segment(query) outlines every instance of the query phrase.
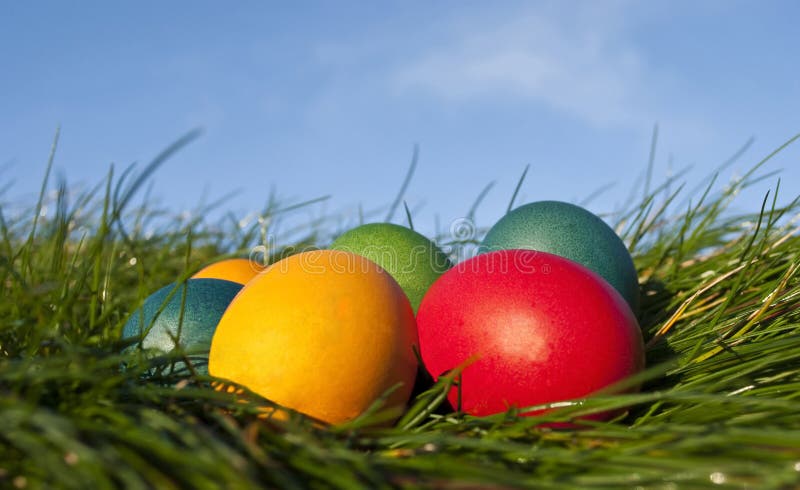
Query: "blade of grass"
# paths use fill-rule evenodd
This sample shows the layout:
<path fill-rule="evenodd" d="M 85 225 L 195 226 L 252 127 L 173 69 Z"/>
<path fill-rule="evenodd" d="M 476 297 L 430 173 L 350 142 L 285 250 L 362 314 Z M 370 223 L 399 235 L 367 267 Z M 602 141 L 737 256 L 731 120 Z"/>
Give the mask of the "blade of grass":
<path fill-rule="evenodd" d="M 391 205 L 385 219 L 386 222 L 390 222 L 393 218 L 397 208 L 400 204 L 410 183 L 417 166 L 419 157 L 419 146 L 415 144 L 413 151 L 412 158 L 405 177 L 402 183 L 397 195 Z"/>

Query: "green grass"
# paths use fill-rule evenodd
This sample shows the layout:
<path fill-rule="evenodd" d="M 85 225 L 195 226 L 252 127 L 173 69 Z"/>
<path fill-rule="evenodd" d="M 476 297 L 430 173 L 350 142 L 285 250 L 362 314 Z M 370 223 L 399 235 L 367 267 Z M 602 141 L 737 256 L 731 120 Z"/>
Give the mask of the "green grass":
<path fill-rule="evenodd" d="M 723 185 L 711 179 L 692 192 L 674 179 L 649 191 L 626 211 L 609 217 L 632 250 L 642 283 L 643 306 L 640 320 L 645 336 L 649 369 L 632 383 L 643 383 L 642 392 L 572 401 L 538 419 L 507 413 L 481 419 L 447 412 L 440 407 L 447 381 L 418 396 L 394 427 L 371 425 L 379 410 L 342 427 L 324 428 L 296 414 L 287 423 L 258 418 L 259 407 L 269 403 L 251 394 L 243 398 L 212 389 L 208 377 L 174 378 L 158 370 L 180 359 L 180 354 L 152 359 L 122 352 L 119 335 L 123 322 L 148 294 L 168 283 L 188 277 L 201 266 L 224 255 L 245 252 L 262 243 L 276 219 L 306 202 L 282 207 L 271 197 L 257 220 L 244 226 L 231 216 L 211 224 L 200 218 L 180 218 L 141 204 L 145 185 L 160 164 L 196 135 L 190 133 L 140 171 L 111 172 L 95 189 L 75 196 L 62 181 L 51 187 L 49 164 L 40 200 L 24 213 L 11 214 L 12 205 L 0 198 L 0 487 L 21 488 L 317 488 L 480 487 L 593 488 L 797 488 L 800 482 L 800 238 L 797 233 L 798 202 L 783 198 L 777 179 L 761 210 L 734 216 L 727 207 L 743 189 L 773 175 L 762 172 L 763 161 L 741 178 Z M 310 222 L 279 237 L 269 259 L 274 261 L 300 247 L 326 244 L 336 220 L 333 216 Z M 612 409 L 621 409 L 614 421 L 585 423 L 581 429 L 556 429 L 541 425 Z M 471 247 L 470 241 L 458 241 L 454 247 Z M 389 210 L 392 215 L 401 201 L 399 196 Z M 154 377 L 141 376 L 155 367 Z M 206 207 L 192 215 L 203 217 Z"/>

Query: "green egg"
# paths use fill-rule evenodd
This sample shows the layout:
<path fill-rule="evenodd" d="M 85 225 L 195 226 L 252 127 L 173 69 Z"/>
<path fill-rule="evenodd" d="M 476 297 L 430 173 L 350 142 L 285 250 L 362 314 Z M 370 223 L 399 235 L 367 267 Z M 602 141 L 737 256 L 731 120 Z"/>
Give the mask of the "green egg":
<path fill-rule="evenodd" d="M 403 290 L 408 298 L 415 313 L 430 285 L 442 274 L 452 266 L 449 258 L 434 242 L 421 234 L 403 226 L 389 223 L 373 223 L 360 226 L 350 230 L 338 237 L 331 245 L 331 249 L 351 252 L 366 257 L 379 265 L 393 277 Z"/>
<path fill-rule="evenodd" d="M 189 356 L 198 373 L 207 375 L 207 361 L 212 337 L 223 314 L 230 303 L 243 286 L 230 281 L 214 279 L 190 279 L 181 285 L 171 284 L 158 290 L 147 298 L 141 307 L 134 312 L 123 327 L 122 339 L 142 341 L 133 345 L 148 350 L 153 349 L 167 353 L 175 349 L 175 338 Z M 180 371 L 186 368 L 184 363 L 175 363 L 175 370 Z"/>
<path fill-rule="evenodd" d="M 528 249 L 546 252 L 561 256 L 582 264 L 597 273 L 615 288 L 627 302 L 635 314 L 639 311 L 639 287 L 637 273 L 631 256 L 623 241 L 602 219 L 581 207 L 560 201 L 540 201 L 521 206 L 508 213 L 491 228 L 479 247 L 479 253 L 504 249 Z"/>

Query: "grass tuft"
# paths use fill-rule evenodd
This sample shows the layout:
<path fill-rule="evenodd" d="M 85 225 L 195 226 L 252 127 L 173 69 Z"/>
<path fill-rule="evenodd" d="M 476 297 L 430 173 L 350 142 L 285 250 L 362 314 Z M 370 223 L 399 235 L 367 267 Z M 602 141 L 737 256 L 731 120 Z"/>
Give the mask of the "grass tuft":
<path fill-rule="evenodd" d="M 773 176 L 761 171 L 773 152 L 740 178 L 721 186 L 718 171 L 686 196 L 682 173 L 651 189 L 649 169 L 642 202 L 616 215 L 616 227 L 631 248 L 640 278 L 642 298 L 640 321 L 647 344 L 648 370 L 626 383 L 643 386 L 641 392 L 565 401 L 547 406 L 553 410 L 537 418 L 520 414 L 545 407 L 525 407 L 481 419 L 447 410 L 445 392 L 458 381 L 456 371 L 420 393 L 394 426 L 379 405 L 349 424 L 331 428 L 274 405 L 245 390 L 214 389 L 212 378 L 194 372 L 178 377 L 169 367 L 191 359 L 186 353 L 148 357 L 124 350 L 119 338 L 123 323 L 148 294 L 167 284 L 181 281 L 212 260 L 259 250 L 269 263 L 308 246 L 324 246 L 336 217 L 322 216 L 270 240 L 275 223 L 285 214 L 327 199 L 284 204 L 273 194 L 260 212 L 244 220 L 228 214 L 217 222 L 207 222 L 207 207 L 181 217 L 134 201 L 165 159 L 198 136 L 193 132 L 178 140 L 136 175 L 132 166 L 116 176 L 113 169 L 96 188 L 75 196 L 61 178 L 49 189 L 56 136 L 39 199 L 27 213 L 9 213 L 10 203 L 0 201 L 0 441 L 0 486 L 22 488 L 415 488 L 533 487 L 541 488 L 796 488 L 800 477 L 800 341 L 800 200 L 794 197 L 785 205 L 779 179 L 757 212 L 734 215 L 728 208 L 742 190 Z M 569 424 L 580 417 L 611 410 L 620 415 L 610 422 L 582 421 L 580 428 Z M 389 214 L 390 219 L 401 201 L 417 161 L 416 148 L 410 169 Z M 454 256 L 474 242 L 453 240 Z M 468 212 L 469 218 L 493 184 L 488 184 Z"/>

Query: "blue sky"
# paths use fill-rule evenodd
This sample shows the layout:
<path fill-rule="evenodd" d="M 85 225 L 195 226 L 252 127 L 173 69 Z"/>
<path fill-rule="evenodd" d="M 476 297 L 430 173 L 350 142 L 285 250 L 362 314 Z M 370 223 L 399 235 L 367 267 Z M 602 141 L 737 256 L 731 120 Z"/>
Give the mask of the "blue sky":
<path fill-rule="evenodd" d="M 204 136 L 168 162 L 157 174 L 153 193 L 174 212 L 196 205 L 203 195 L 213 198 L 237 191 L 224 209 L 242 216 L 260 209 L 272 187 L 287 199 L 308 199 L 331 193 L 332 199 L 306 213 L 340 211 L 353 220 L 359 203 L 369 210 L 390 202 L 401 183 L 416 142 L 421 148 L 418 171 L 406 196 L 419 228 L 431 231 L 436 215 L 444 225 L 465 214 L 477 194 L 490 181 L 498 182 L 476 217 L 489 226 L 503 213 L 524 165 L 532 165 L 520 201 L 555 199 L 579 202 L 603 185 L 615 185 L 588 205 L 598 213 L 620 207 L 646 166 L 653 124 L 661 127 L 654 181 L 691 164 L 690 182 L 697 182 L 755 135 L 755 144 L 722 179 L 739 174 L 800 130 L 799 1 L 555 2 L 285 2 L 3 2 L 0 13 L 0 180 L 16 182 L 4 200 L 31 201 L 38 188 L 55 127 L 63 128 L 55 167 L 73 183 L 93 184 L 102 179 L 112 161 L 119 168 L 135 161 L 145 163 L 186 131 L 202 126 Z M 800 191 L 800 145 L 792 146 L 767 166 L 768 170 L 783 169 L 784 203 Z M 740 208 L 754 210 L 771 181 L 741 197 Z"/>

